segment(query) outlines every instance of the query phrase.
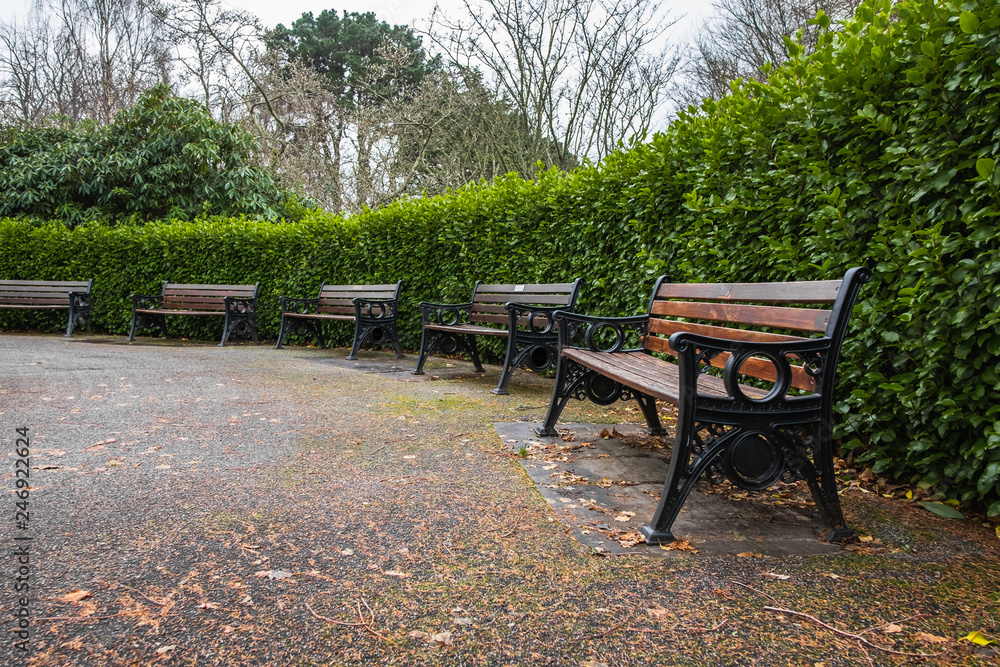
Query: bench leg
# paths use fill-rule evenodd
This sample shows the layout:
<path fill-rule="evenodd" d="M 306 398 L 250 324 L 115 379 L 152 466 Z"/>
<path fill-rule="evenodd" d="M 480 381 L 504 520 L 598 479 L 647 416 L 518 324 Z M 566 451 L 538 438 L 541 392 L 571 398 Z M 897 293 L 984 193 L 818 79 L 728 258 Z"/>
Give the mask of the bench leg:
<path fill-rule="evenodd" d="M 73 330 L 75 324 L 78 318 L 78 316 L 71 308 L 69 314 L 68 319 L 68 323 L 65 335 L 65 337 L 71 337 Z"/>
<path fill-rule="evenodd" d="M 520 361 L 524 354 L 518 355 L 516 347 L 516 331 L 511 331 L 507 338 L 507 347 L 501 372 L 497 387 L 490 391 L 496 395 L 509 395 L 507 387 L 514 372 L 518 366 Z"/>
<path fill-rule="evenodd" d="M 422 329 L 421 341 L 417 364 L 415 370 L 411 371 L 411 374 L 416 375 L 424 375 L 423 367 L 429 352 L 428 347 L 428 333 L 426 329 Z"/>
<path fill-rule="evenodd" d="M 151 328 L 155 325 L 160 331 L 161 337 L 166 339 L 167 335 L 165 325 L 165 316 L 162 314 L 140 314 L 133 312 L 132 320 L 128 338 L 129 341 L 134 341 L 136 332 L 141 328 Z"/>
<path fill-rule="evenodd" d="M 279 330 L 279 335 L 275 345 L 273 349 L 282 349 L 282 342 L 284 337 L 286 333 L 286 327 L 287 319 L 283 314 Z"/>
<path fill-rule="evenodd" d="M 740 433 L 740 429 L 734 429 L 721 435 L 706 443 L 702 451 L 691 461 L 694 452 L 693 443 L 695 424 L 684 426 L 685 420 L 683 416 L 679 416 L 678 429 L 669 469 L 657 508 L 649 525 L 639 529 L 648 544 L 665 544 L 675 540 L 671 528 L 687 498 L 701 476 L 724 451 L 732 438 Z"/>
<path fill-rule="evenodd" d="M 363 338 L 363 333 L 361 329 L 361 323 L 356 320 L 355 323 L 355 328 L 352 348 L 349 354 L 346 358 L 348 360 L 357 360 L 357 353 Z"/>
<path fill-rule="evenodd" d="M 474 365 L 474 370 L 481 373 L 485 371 L 480 359 L 478 352 L 475 335 L 470 334 L 466 336 L 468 350 Z"/>
<path fill-rule="evenodd" d="M 806 444 L 798 441 L 789 454 L 788 466 L 799 472 L 806 481 L 824 522 L 829 529 L 825 539 L 831 542 L 842 541 L 854 537 L 855 533 L 846 524 L 838 496 L 832 452 L 832 440 L 829 427 L 819 423 L 814 430 L 813 462 L 808 458 Z"/>
<path fill-rule="evenodd" d="M 634 397 L 639 405 L 649 427 L 650 435 L 657 436 L 661 436 L 668 434 L 662 426 L 658 415 L 655 398 L 647 395 L 634 392 Z"/>
<path fill-rule="evenodd" d="M 543 437 L 551 437 L 557 435 L 555 427 L 558 419 L 569 400 L 579 392 L 581 386 L 588 376 L 594 373 L 560 356 L 557 362 L 556 378 L 548 411 L 542 426 L 535 428 L 536 434 Z"/>

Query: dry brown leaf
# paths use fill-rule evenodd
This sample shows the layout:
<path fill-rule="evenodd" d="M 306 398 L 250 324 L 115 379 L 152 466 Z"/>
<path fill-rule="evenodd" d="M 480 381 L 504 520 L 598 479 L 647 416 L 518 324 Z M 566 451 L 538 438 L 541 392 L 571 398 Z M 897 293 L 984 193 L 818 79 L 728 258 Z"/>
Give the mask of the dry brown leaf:
<path fill-rule="evenodd" d="M 929 643 L 947 643 L 951 641 L 949 638 L 938 636 L 923 632 L 918 632 L 913 637 L 919 641 Z"/>
<path fill-rule="evenodd" d="M 92 596 L 89 591 L 84 591 L 80 589 L 75 589 L 58 599 L 64 602 L 78 602 Z"/>
<path fill-rule="evenodd" d="M 177 647 L 174 645 L 169 645 L 167 646 L 163 646 L 156 650 L 156 654 L 162 655 L 175 648 Z"/>
<path fill-rule="evenodd" d="M 453 638 L 450 632 L 444 631 L 446 632 L 437 633 L 429 637 L 430 642 L 435 643 L 441 646 L 453 646 Z"/>
<path fill-rule="evenodd" d="M 667 544 L 661 544 L 659 545 L 662 550 L 669 550 L 688 551 L 692 553 L 698 553 L 698 550 L 692 546 L 688 540 L 676 539 L 672 542 Z"/>
<path fill-rule="evenodd" d="M 407 633 L 407 637 L 420 640 L 428 639 L 430 636 L 428 633 L 416 630 Z"/>
<path fill-rule="evenodd" d="M 737 554 L 738 557 L 749 558 L 761 558 L 762 554 L 754 552 L 748 552 L 741 552 Z"/>
<path fill-rule="evenodd" d="M 896 624 L 891 623 L 882 627 L 882 632 L 885 634 L 891 634 L 900 632 L 904 631 L 902 627 Z"/>

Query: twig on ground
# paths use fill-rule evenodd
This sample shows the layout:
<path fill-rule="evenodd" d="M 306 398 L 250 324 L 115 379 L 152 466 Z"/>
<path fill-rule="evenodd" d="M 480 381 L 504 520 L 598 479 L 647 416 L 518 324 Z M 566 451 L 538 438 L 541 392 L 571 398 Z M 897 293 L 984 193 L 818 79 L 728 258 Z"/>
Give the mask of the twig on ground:
<path fill-rule="evenodd" d="M 759 594 L 767 598 L 776 604 L 779 604 L 777 600 L 771 596 L 765 593 L 735 580 L 731 582 L 748 589 L 749 590 Z"/>
<path fill-rule="evenodd" d="M 858 633 L 859 635 L 863 635 L 877 629 L 893 624 L 901 624 L 907 621 L 916 619 L 928 616 L 928 614 L 917 614 L 901 619 L 872 626 Z"/>
<path fill-rule="evenodd" d="M 620 624 L 615 626 L 614 626 L 604 632 L 585 636 L 576 639 L 575 641 L 584 641 L 592 639 L 601 638 L 618 630 L 623 626 Z"/>
<path fill-rule="evenodd" d="M 520 516 L 515 522 L 513 526 L 510 531 L 500 536 L 502 540 L 511 536 L 518 530 L 521 519 L 520 520 Z"/>
<path fill-rule="evenodd" d="M 168 599 L 167 601 L 160 601 L 149 597 L 138 590 L 134 588 L 119 582 L 114 582 L 119 586 L 135 593 L 139 595 L 149 601 L 155 604 L 162 606 L 166 606 L 172 602 Z"/>
<path fill-rule="evenodd" d="M 360 602 L 356 602 L 358 615 L 362 622 L 353 622 L 339 621 L 316 613 L 308 603 L 304 603 L 309 612 L 316 618 L 337 625 L 348 627 L 357 627 L 365 630 L 382 641 L 387 641 L 386 637 L 375 631 L 373 625 L 375 618 L 374 612 L 365 600 Z M 361 610 L 361 605 L 363 601 L 370 614 L 370 618 L 366 620 Z"/>
<path fill-rule="evenodd" d="M 847 632 L 831 626 L 821 621 L 815 617 L 804 613 L 777 607 L 764 607 L 765 610 L 797 616 L 808 620 L 839 635 L 853 639 L 875 649 L 896 655 L 911 657 L 927 658 L 938 657 L 948 652 L 948 650 L 933 654 L 904 652 L 877 645 L 858 634 Z"/>
<path fill-rule="evenodd" d="M 390 443 L 387 442 L 381 446 L 370 452 L 366 454 L 364 454 L 364 456 L 369 457 L 380 451 L 388 446 Z"/>

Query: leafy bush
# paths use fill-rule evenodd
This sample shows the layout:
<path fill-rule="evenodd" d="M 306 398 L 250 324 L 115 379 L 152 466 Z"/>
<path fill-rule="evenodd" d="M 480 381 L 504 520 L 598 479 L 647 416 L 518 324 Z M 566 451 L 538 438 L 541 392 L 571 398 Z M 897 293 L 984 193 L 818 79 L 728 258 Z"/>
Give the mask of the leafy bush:
<path fill-rule="evenodd" d="M 655 276 L 664 272 L 677 281 L 759 281 L 840 278 L 848 267 L 863 264 L 875 269 L 877 280 L 863 289 L 839 370 L 838 405 L 841 443 L 880 474 L 920 481 L 974 509 L 1000 515 L 1000 239 L 996 225 L 1000 204 L 1000 108 L 1000 9 L 996 0 L 962 3 L 867 0 L 840 33 L 825 35 L 814 55 L 797 54 L 766 83 L 739 83 L 728 98 L 683 112 L 664 134 L 568 174 L 547 170 L 531 181 L 510 177 L 433 198 L 399 203 L 346 220 L 314 212 L 295 224 L 276 225 L 239 219 L 112 229 L 91 223 L 72 231 L 56 226 L 0 221 L 0 277 L 96 278 L 99 325 L 120 334 L 128 325 L 128 292 L 156 290 L 160 281 L 263 282 L 265 335 L 277 335 L 277 294 L 312 295 L 321 281 L 404 281 L 404 343 L 414 348 L 419 338 L 418 300 L 466 300 L 475 280 L 509 282 L 558 281 L 584 276 L 581 310 L 612 315 L 642 312 Z M 218 332 L 185 324 L 193 334 L 217 338 Z"/>
<path fill-rule="evenodd" d="M 24 130 L 10 129 L 0 139 L 0 215 L 12 217 L 30 216 L 59 220 L 70 226 L 89 220 L 142 222 L 165 217 L 189 219 L 199 215 L 251 215 L 274 220 L 295 210 L 294 200 L 277 186 L 271 173 L 253 166 L 251 160 L 256 145 L 251 136 L 237 126 L 214 121 L 203 106 L 193 100 L 171 97 L 168 86 L 161 84 L 149 90 L 132 109 L 120 113 L 112 124 L 102 127 L 86 123 L 73 130 L 54 128 Z"/>

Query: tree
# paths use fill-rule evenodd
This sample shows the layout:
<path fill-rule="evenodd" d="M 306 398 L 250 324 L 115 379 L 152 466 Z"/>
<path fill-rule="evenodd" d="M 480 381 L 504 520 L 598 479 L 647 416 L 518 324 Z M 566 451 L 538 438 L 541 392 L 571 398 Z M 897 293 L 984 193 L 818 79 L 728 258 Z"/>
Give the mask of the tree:
<path fill-rule="evenodd" d="M 691 50 L 685 74 L 687 86 L 679 96 L 685 103 L 696 104 L 706 97 L 719 99 L 729 93 L 729 82 L 739 78 L 766 81 L 768 67 L 782 65 L 789 57 L 786 40 L 796 38 L 807 53 L 814 50 L 823 27 L 813 21 L 821 11 L 835 22 L 851 17 L 861 0 L 714 0 L 714 16 L 705 21 Z"/>
<path fill-rule="evenodd" d="M 672 23 L 657 3 L 644 0 L 485 0 L 481 5 L 463 0 L 465 17 L 456 21 L 434 15 L 429 32 L 437 43 L 462 69 L 482 71 L 492 94 L 510 104 L 531 144 L 528 157 L 544 154 L 546 163 L 568 168 L 578 156 L 600 159 L 631 137 L 643 136 L 649 129 L 679 60 L 667 47 L 654 48 Z M 518 170 L 524 175 L 534 175 L 534 163 L 523 163 Z"/>
<path fill-rule="evenodd" d="M 169 58 L 160 27 L 152 11 L 151 0 L 35 0 L 28 17 L 0 24 L 0 41 L 6 53 L 0 53 L 0 71 L 5 76 L 0 94 L 7 108 L 13 111 L 14 119 L 22 125 L 36 124 L 44 118 L 58 115 L 74 123 L 87 118 L 108 124 L 118 111 L 131 107 L 150 86 L 167 80 Z"/>
<path fill-rule="evenodd" d="M 110 125 L 100 126 L 90 120 L 73 129 L 46 128 L 23 130 L 9 129 L 0 142 L 0 217 L 26 216 L 63 220 L 69 227 L 87 220 L 103 220 L 113 223 L 173 217 L 190 218 L 200 215 L 246 215 L 278 220 L 291 196 L 278 188 L 270 173 L 251 164 L 256 144 L 251 136 L 239 127 L 214 121 L 203 106 L 192 100 L 172 96 L 164 83 L 151 88 L 133 108 L 119 113 Z"/>

